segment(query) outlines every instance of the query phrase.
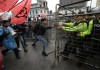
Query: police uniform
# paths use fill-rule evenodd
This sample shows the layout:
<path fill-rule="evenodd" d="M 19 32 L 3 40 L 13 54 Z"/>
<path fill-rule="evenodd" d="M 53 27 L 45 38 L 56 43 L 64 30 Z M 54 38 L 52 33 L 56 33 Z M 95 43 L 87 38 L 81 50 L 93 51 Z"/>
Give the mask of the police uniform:
<path fill-rule="evenodd" d="M 72 23 L 66 23 L 67 27 L 65 27 L 61 28 L 65 31 L 74 33 L 73 34 L 73 38 L 72 43 L 73 46 L 71 47 L 74 48 L 74 54 L 76 52 L 77 56 L 78 59 L 80 59 L 78 60 L 83 62 L 87 59 L 85 58 L 86 56 L 84 52 L 85 52 L 84 41 L 84 37 L 86 36 L 81 36 L 81 33 L 87 31 L 88 27 L 87 21 L 84 19 L 82 20 L 80 22 L 80 20 L 74 23 L 70 22 Z M 69 50 L 66 51 L 70 53 L 70 48 Z M 84 15 L 77 15 L 80 16 L 86 16 Z M 76 51 L 77 48 L 79 52 L 77 52 Z M 79 65 L 81 65 L 80 62 Z M 79 35 L 80 33 L 80 37 Z"/>
<path fill-rule="evenodd" d="M 74 23 L 70 22 L 71 23 L 66 23 L 64 24 L 68 27 L 65 27 L 61 28 L 65 31 L 74 33 L 73 34 L 73 38 L 71 43 L 72 45 L 73 46 L 69 48 L 65 48 L 64 51 L 67 52 L 67 54 L 68 56 L 70 52 L 71 53 L 72 51 L 72 53 L 76 53 L 76 48 L 79 48 L 80 53 L 79 53 L 79 54 L 78 58 L 81 59 L 83 59 L 79 57 L 80 55 L 80 54 L 81 53 L 84 52 L 80 50 L 83 49 L 83 37 L 78 37 L 77 34 L 83 32 L 87 30 L 87 24 L 85 20 L 81 20 L 83 21 L 79 21 Z M 67 51 L 65 51 L 65 50 L 66 50 Z M 65 55 L 66 55 L 66 54 L 65 53 Z"/>
<path fill-rule="evenodd" d="M 96 55 L 100 55 L 100 51 L 99 53 L 100 49 L 100 46 L 99 48 L 100 44 L 100 20 L 96 18 L 92 20 L 89 22 L 89 23 L 87 31 L 83 32 L 80 33 L 81 36 L 86 37 L 84 38 L 85 42 L 88 42 L 86 44 L 89 51 L 87 54 L 88 55 L 92 56 Z"/>

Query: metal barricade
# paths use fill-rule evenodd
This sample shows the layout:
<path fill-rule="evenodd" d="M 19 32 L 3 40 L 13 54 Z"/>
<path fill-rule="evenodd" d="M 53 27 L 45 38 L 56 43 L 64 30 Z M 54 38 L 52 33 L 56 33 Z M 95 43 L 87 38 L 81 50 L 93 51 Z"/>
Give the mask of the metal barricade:
<path fill-rule="evenodd" d="M 57 43 L 59 46 L 58 45 L 56 49 L 57 54 L 56 55 L 59 62 L 59 58 L 61 60 L 66 59 L 67 59 L 67 58 L 81 63 L 89 65 L 93 67 L 97 67 L 95 68 L 100 69 L 100 40 L 96 40 L 92 38 L 85 38 L 83 39 L 75 37 L 72 33 L 68 33 L 68 32 L 63 33 L 63 31 L 58 31 L 58 33 L 59 37 L 56 38 L 59 38 L 59 42 Z M 64 37 L 63 35 L 66 33 L 66 34 Z"/>
<path fill-rule="evenodd" d="M 55 57 L 56 61 L 55 59 L 54 64 L 57 60 L 58 63 L 63 60 L 68 59 L 70 59 L 76 61 L 78 66 L 82 65 L 80 64 L 85 64 L 90 66 L 95 67 L 95 70 L 98 69 L 100 69 L 100 41 L 99 39 L 95 39 L 91 37 L 92 38 L 88 37 L 83 38 L 79 38 L 73 35 L 75 34 L 70 32 L 65 32 L 61 30 L 57 29 L 55 29 L 56 34 L 55 45 L 55 50 L 49 53 L 50 54 L 54 52 L 55 52 Z M 59 11 L 58 9 L 57 11 L 57 5 L 56 7 L 56 15 L 55 13 L 56 19 L 56 23 L 58 23 L 60 22 L 58 21 L 62 19 L 59 19 L 59 14 L 58 15 Z M 66 21 L 66 18 L 65 19 Z"/>

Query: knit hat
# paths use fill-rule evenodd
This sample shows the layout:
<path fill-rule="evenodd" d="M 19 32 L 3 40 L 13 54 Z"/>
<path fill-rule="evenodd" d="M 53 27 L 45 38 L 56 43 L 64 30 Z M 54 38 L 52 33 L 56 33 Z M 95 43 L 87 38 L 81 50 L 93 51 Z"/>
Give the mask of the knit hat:
<path fill-rule="evenodd" d="M 11 22 L 8 20 L 2 20 L 2 23 L 5 24 L 8 22 Z"/>

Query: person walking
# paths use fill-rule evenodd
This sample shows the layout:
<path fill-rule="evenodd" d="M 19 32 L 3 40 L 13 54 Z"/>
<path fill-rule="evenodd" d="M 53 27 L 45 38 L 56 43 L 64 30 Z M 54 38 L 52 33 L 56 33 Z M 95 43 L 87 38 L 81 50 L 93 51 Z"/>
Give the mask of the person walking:
<path fill-rule="evenodd" d="M 22 26 L 20 25 L 16 25 L 13 27 L 16 32 L 16 35 L 15 40 L 17 44 L 18 49 L 21 50 L 20 45 L 20 41 L 21 43 L 21 44 L 24 50 L 24 52 L 27 52 L 26 45 L 27 47 L 26 41 L 24 35 L 25 31 L 23 34 L 23 30 L 24 30 Z"/>

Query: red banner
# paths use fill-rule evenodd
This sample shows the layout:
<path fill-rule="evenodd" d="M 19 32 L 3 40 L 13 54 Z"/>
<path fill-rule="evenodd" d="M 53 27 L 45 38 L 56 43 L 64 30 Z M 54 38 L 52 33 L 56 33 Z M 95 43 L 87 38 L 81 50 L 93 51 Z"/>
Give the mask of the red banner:
<path fill-rule="evenodd" d="M 2 1 L 4 0 L 0 0 L 0 4 Z"/>
<path fill-rule="evenodd" d="M 12 24 L 23 24 L 25 22 L 28 15 L 29 9 L 30 11 L 31 3 L 32 0 L 26 0 L 28 1 L 25 6 L 24 6 L 22 10 L 20 10 L 20 11 L 16 16 L 11 19 Z M 20 9 L 15 10 L 18 11 Z"/>
<path fill-rule="evenodd" d="M 27 3 L 28 0 L 24 0 L 22 1 L 16 5 L 14 5 L 16 6 L 12 8 L 14 9 L 11 9 L 11 10 L 15 16 L 16 15 L 20 13 L 20 12 L 24 7 Z"/>
<path fill-rule="evenodd" d="M 12 9 L 14 5 L 19 1 L 17 0 L 1 0 L 0 5 L 0 12 L 8 11 Z"/>

